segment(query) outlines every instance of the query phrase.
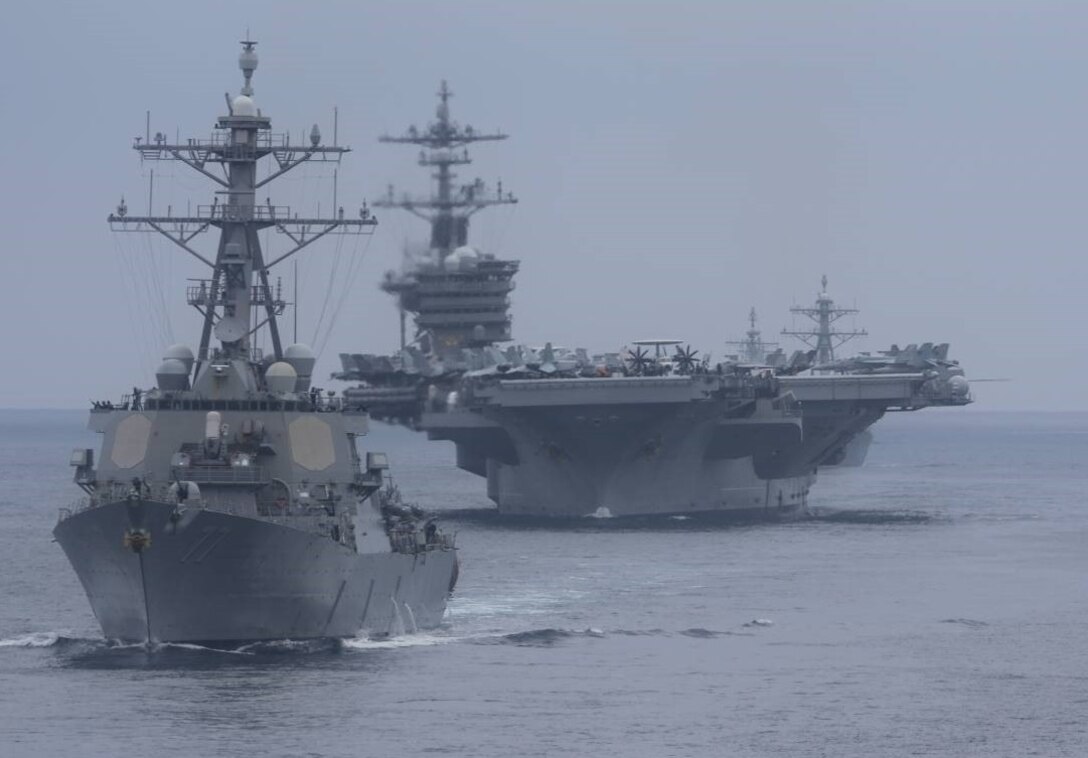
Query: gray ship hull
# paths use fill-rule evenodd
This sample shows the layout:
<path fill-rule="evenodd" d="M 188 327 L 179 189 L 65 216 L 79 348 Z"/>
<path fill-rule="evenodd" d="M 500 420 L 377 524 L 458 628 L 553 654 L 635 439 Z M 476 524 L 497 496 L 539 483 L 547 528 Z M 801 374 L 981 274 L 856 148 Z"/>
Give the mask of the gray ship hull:
<path fill-rule="evenodd" d="M 488 495 L 497 505 L 500 512 L 508 515 L 562 517 L 589 516 L 631 517 L 711 513 L 742 519 L 777 519 L 794 517 L 803 514 L 813 477 L 805 476 L 763 480 L 756 475 L 751 459 L 702 461 L 678 459 L 652 462 L 633 461 L 617 462 L 607 469 L 595 468 L 593 461 L 557 462 L 541 456 L 529 459 L 514 467 L 489 460 L 487 471 Z"/>
<path fill-rule="evenodd" d="M 858 467 L 864 464 L 873 440 L 873 433 L 866 428 L 852 439 L 825 463 L 823 465 L 827 466 Z"/>
<path fill-rule="evenodd" d="M 361 554 L 324 536 L 265 521 L 205 509 L 186 515 L 176 527 L 168 522 L 175 506 L 161 502 L 137 500 L 113 502 L 73 514 L 59 523 L 53 533 L 79 577 L 105 637 L 125 641 L 220 643 L 262 640 L 353 636 L 363 631 L 377 636 L 440 624 L 456 565 L 455 550 L 435 550 L 413 554 L 390 552 Z M 151 544 L 138 553 L 123 545 L 124 535 L 132 528 L 146 529 L 151 535 Z"/>
<path fill-rule="evenodd" d="M 773 409 L 774 400 L 709 401 L 704 390 L 714 378 L 671 377 L 542 381 L 503 381 L 475 408 L 423 413 L 421 425 L 432 439 L 451 440 L 457 445 L 457 466 L 487 478 L 489 496 L 504 515 L 571 517 L 603 515 L 615 517 L 684 514 L 710 512 L 748 518 L 778 518 L 804 512 L 813 469 L 770 478 L 760 475 L 757 456 L 772 460 L 801 444 L 800 415 Z"/>

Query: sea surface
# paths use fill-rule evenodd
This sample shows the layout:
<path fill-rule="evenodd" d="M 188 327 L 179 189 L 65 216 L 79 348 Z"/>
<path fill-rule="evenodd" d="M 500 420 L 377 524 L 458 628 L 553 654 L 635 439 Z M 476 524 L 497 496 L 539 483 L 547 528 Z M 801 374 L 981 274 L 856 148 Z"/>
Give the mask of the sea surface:
<path fill-rule="evenodd" d="M 367 447 L 388 450 L 401 490 L 424 507 L 443 510 L 461 549 L 462 573 L 444 628 L 380 641 L 357 639 L 299 644 L 277 642 L 223 653 L 192 646 L 120 647 L 103 642 L 77 579 L 50 534 L 58 509 L 79 495 L 66 462 L 72 448 L 97 445 L 81 411 L 0 411 L 0 757 L 69 756 L 543 756 L 1088 756 L 1088 414 L 1000 414 L 970 408 L 892 415 L 879 423 L 864 467 L 823 470 L 811 496 L 812 516 L 794 523 L 731 525 L 704 518 L 623 521 L 511 522 L 495 515 L 484 495 L 484 481 L 454 468 L 452 448 L 408 431 L 375 425 Z"/>

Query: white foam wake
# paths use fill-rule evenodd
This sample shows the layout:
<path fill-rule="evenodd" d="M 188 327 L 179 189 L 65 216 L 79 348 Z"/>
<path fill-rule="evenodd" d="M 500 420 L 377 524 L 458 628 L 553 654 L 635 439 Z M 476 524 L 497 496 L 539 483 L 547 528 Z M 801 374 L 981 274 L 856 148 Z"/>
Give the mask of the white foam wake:
<path fill-rule="evenodd" d="M 0 648 L 14 647 L 15 648 L 41 648 L 55 646 L 61 638 L 61 635 L 53 632 L 39 632 L 28 634 L 23 636 L 7 639 L 0 639 Z"/>
<path fill-rule="evenodd" d="M 240 655 L 251 655 L 255 654 L 245 648 L 246 646 L 234 649 L 210 647 L 194 643 L 174 642 L 152 644 L 140 643 L 151 650 L 170 649 L 192 650 L 190 651 Z"/>
<path fill-rule="evenodd" d="M 373 650 L 433 646 L 447 644 L 459 641 L 462 638 L 427 634 L 405 634 L 382 639 L 373 639 L 362 637 L 341 639 L 344 649 L 355 650 Z"/>

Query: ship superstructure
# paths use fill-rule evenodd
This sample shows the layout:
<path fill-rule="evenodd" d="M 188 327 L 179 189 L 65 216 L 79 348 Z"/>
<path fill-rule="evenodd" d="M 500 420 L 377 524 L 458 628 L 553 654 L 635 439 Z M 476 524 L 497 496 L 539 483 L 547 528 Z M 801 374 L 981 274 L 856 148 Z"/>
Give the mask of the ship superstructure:
<path fill-rule="evenodd" d="M 173 160 L 186 165 L 219 186 L 215 200 L 189 215 L 132 215 L 123 200 L 108 221 L 115 231 L 160 233 L 208 268 L 207 278 L 191 281 L 185 294 L 204 322 L 197 351 L 180 344 L 168 349 L 156 373 L 156 387 L 134 390 L 119 403 L 95 402 L 89 426 L 103 435 L 101 450 L 76 450 L 71 461 L 86 497 L 62 512 L 54 534 L 80 579 L 105 636 L 127 641 L 229 643 L 253 640 L 351 636 L 362 630 L 377 634 L 440 623 L 457 569 L 453 543 L 421 512 L 405 506 L 387 484 L 385 455 L 358 452 L 355 441 L 367 431 L 367 414 L 361 407 L 311 386 L 314 355 L 305 344 L 283 345 L 277 320 L 286 305 L 270 286 L 270 270 L 326 235 L 367 233 L 376 222 L 365 207 L 350 215 L 339 207 L 331 217 L 306 216 L 257 198 L 271 182 L 304 163 L 338 162 L 349 148 L 324 144 L 316 124 L 306 144 L 292 144 L 286 134 L 276 134 L 254 100 L 252 77 L 257 66 L 256 43 L 246 39 L 239 60 L 245 83 L 210 137 L 174 144 L 161 134 L 136 139 L 135 149 L 146 161 Z M 288 248 L 273 256 L 263 249 L 257 232 L 267 229 L 282 234 Z M 219 231 L 215 254 L 205 255 L 193 241 L 200 232 Z M 266 355 L 256 347 L 256 335 L 263 330 L 272 348 Z M 257 169 L 266 158 L 273 164 L 262 178 Z"/>
<path fill-rule="evenodd" d="M 396 193 L 391 185 L 386 196 L 373 202 L 376 207 L 404 210 L 427 222 L 431 233 L 425 250 L 406 249 L 401 271 L 387 271 L 381 285 L 382 290 L 395 296 L 400 318 L 400 351 L 392 356 L 341 353 L 342 370 L 332 378 L 360 383 L 346 390 L 348 397 L 367 406 L 373 417 L 416 424 L 424 399 L 435 392 L 444 397 L 465 371 L 502 363 L 508 359 L 495 346 L 512 339 L 512 320 L 508 308 L 520 262 L 485 253 L 469 243 L 470 218 L 487 207 L 516 204 L 518 199 L 499 182 L 493 191 L 480 178 L 458 184 L 455 169 L 472 163 L 468 145 L 508 139 L 503 132 L 484 132 L 452 120 L 450 112 L 451 91 L 444 80 L 439 89 L 435 120 L 423 128 L 411 126 L 402 135 L 380 137 L 379 142 L 420 147 L 417 164 L 432 170 L 433 192 L 424 197 Z M 412 335 L 408 333 L 408 319 L 412 321 Z"/>
<path fill-rule="evenodd" d="M 456 359 L 456 351 L 466 347 L 480 347 L 511 340 L 509 296 L 514 287 L 513 278 L 518 269 L 519 261 L 498 259 L 469 246 L 469 221 L 474 214 L 490 206 L 515 204 L 518 200 L 498 182 L 494 192 L 480 179 L 457 185 L 454 167 L 471 165 L 468 144 L 505 140 L 509 136 L 500 132 L 481 132 L 468 125 L 463 126 L 451 118 L 449 101 L 453 94 L 444 80 L 439 89 L 435 120 L 423 129 L 412 126 L 402 135 L 379 137 L 381 143 L 402 144 L 420 147 L 418 165 L 433 169 L 434 190 L 429 197 L 397 196 L 391 185 L 386 196 L 374 202 L 376 207 L 402 209 L 422 219 L 430 225 L 429 248 L 420 256 L 407 256 L 402 272 L 387 272 L 381 289 L 396 296 L 401 314 L 401 349 L 408 346 L 405 321 L 408 313 L 414 317 L 415 334 L 412 343 L 422 342 L 423 352 Z"/>

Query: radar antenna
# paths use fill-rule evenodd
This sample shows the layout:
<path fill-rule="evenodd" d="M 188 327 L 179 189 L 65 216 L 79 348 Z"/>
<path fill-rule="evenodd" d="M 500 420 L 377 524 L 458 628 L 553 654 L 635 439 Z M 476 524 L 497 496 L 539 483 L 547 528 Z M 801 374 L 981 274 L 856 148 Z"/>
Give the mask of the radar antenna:
<path fill-rule="evenodd" d="M 457 176 L 452 167 L 472 163 L 466 146 L 476 142 L 505 140 L 509 135 L 499 132 L 486 133 L 477 131 L 470 125 L 462 126 L 450 118 L 449 100 L 453 95 L 444 79 L 437 94 L 439 101 L 436 111 L 436 120 L 423 129 L 411 125 L 402 136 L 385 135 L 378 138 L 381 143 L 406 144 L 421 146 L 417 165 L 435 168 L 436 191 L 431 197 L 396 196 L 391 185 L 385 197 L 374 202 L 375 207 L 404 209 L 431 224 L 431 247 L 442 262 L 457 248 L 467 244 L 469 219 L 475 213 L 489 206 L 518 203 L 516 197 L 498 182 L 495 190 L 491 192 L 480 178 L 455 189 L 454 180 Z"/>

